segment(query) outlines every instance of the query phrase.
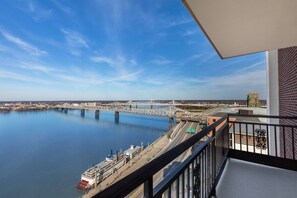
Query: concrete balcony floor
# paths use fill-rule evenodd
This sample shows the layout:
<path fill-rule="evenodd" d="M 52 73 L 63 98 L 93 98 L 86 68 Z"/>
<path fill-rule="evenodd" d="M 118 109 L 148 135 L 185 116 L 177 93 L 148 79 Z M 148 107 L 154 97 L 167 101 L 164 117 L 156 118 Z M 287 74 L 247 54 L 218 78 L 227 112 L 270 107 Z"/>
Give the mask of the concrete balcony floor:
<path fill-rule="evenodd" d="M 217 198 L 297 198 L 297 172 L 273 167 L 252 163 L 235 159 L 229 158 L 227 163 L 217 187 L 216 192 Z"/>

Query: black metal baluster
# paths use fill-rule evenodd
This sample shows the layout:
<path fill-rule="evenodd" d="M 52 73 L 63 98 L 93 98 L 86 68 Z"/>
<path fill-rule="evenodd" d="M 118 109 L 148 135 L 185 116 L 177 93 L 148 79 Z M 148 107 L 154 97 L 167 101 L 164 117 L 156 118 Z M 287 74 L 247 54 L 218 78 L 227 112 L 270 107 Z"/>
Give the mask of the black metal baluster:
<path fill-rule="evenodd" d="M 294 136 L 294 129 L 295 128 L 291 127 L 292 133 L 292 146 L 293 158 L 295 161 L 295 146 L 294 143 L 295 145 Z"/>
<path fill-rule="evenodd" d="M 221 144 L 222 148 L 221 146 L 222 151 L 222 156 L 224 156 L 224 138 L 225 130 L 224 128 L 221 135 L 222 137 L 222 141 L 221 139 L 222 145 Z"/>
<path fill-rule="evenodd" d="M 192 192 L 191 195 L 192 193 L 192 198 L 194 198 L 194 187 L 195 189 L 194 182 L 194 176 L 195 162 L 197 160 L 194 160 L 192 164 L 192 173 L 191 178 L 192 182 L 192 186 L 191 190 L 192 188 Z"/>
<path fill-rule="evenodd" d="M 153 197 L 153 179 L 151 176 L 146 182 L 145 180 L 144 187 L 144 196 L 145 198 L 149 198 Z"/>
<path fill-rule="evenodd" d="M 182 198 L 184 198 L 184 183 L 185 185 L 184 178 L 185 180 L 184 174 L 184 170 L 182 173 L 182 183 L 181 188 L 182 194 Z"/>
<path fill-rule="evenodd" d="M 247 153 L 248 151 L 248 127 L 246 122 L 246 141 Z"/>
<path fill-rule="evenodd" d="M 207 195 L 208 193 L 208 178 L 209 180 L 208 175 L 209 177 L 208 173 L 208 169 L 207 165 L 208 165 L 207 159 L 208 151 L 206 147 L 205 149 L 205 158 L 204 156 L 205 162 L 205 191 Z"/>
<path fill-rule="evenodd" d="M 197 163 L 195 164 L 193 174 L 194 172 L 194 178 L 195 176 L 194 183 L 194 190 L 193 188 L 194 193 L 194 197 L 196 198 L 200 198 L 201 196 L 201 168 L 200 170 L 201 166 L 201 153 L 196 160 Z"/>
<path fill-rule="evenodd" d="M 207 168 L 208 164 L 208 149 L 206 146 L 205 153 L 205 191 L 207 195 L 208 193 L 208 178 L 209 180 L 208 171 L 208 166 Z"/>
<path fill-rule="evenodd" d="M 278 156 L 277 152 L 278 154 L 277 149 L 277 137 L 276 126 L 274 126 L 274 133 L 275 139 L 274 137 L 275 141 L 275 156 L 278 157 Z"/>
<path fill-rule="evenodd" d="M 190 198 L 190 166 L 188 166 L 187 171 L 187 197 Z"/>
<path fill-rule="evenodd" d="M 267 154 L 270 155 L 269 152 L 270 154 L 269 149 L 270 151 L 269 142 L 269 135 L 268 126 L 266 123 L 266 127 L 267 139 Z"/>
<path fill-rule="evenodd" d="M 179 196 L 179 183 L 180 177 L 179 175 L 176 181 L 176 198 L 180 197 Z"/>
<path fill-rule="evenodd" d="M 283 130 L 283 144 L 284 154 L 284 158 L 286 158 L 286 154 L 285 141 L 285 129 L 286 128 L 282 127 L 283 128 L 282 132 Z"/>
<path fill-rule="evenodd" d="M 261 128 L 262 125 L 259 125 L 260 129 L 258 136 L 260 137 L 259 139 L 261 140 L 261 136 L 260 134 L 262 129 L 262 126 Z M 260 151 L 262 155 L 262 148 L 263 148 L 260 143 Z"/>
<path fill-rule="evenodd" d="M 216 132 L 216 129 L 214 129 L 213 132 L 213 143 L 212 141 L 213 147 L 213 153 L 212 151 L 213 155 L 213 179 L 211 184 L 213 185 L 216 177 L 216 134 L 215 136 Z"/>
<path fill-rule="evenodd" d="M 207 195 L 206 188 L 206 176 L 207 178 L 206 171 L 206 150 L 204 150 L 203 161 L 203 167 L 204 177 L 203 181 L 204 185 L 204 197 L 208 196 Z"/>
<path fill-rule="evenodd" d="M 234 150 L 235 149 L 236 150 L 235 144 L 236 146 L 236 141 L 235 128 L 235 124 L 237 124 L 233 122 L 233 136 L 232 140 L 233 146 L 232 144 Z"/>
<path fill-rule="evenodd" d="M 169 185 L 169 187 L 167 191 L 167 197 L 170 198 L 171 198 L 171 185 Z"/>
<path fill-rule="evenodd" d="M 203 181 L 204 176 L 203 169 L 203 153 L 202 151 L 199 157 L 200 161 L 200 169 L 201 167 L 200 176 L 201 190 L 201 197 L 203 197 L 204 190 Z"/>
<path fill-rule="evenodd" d="M 255 154 L 255 146 L 256 148 L 255 141 L 255 129 L 254 124 L 252 125 L 253 131 L 253 150 Z"/>
<path fill-rule="evenodd" d="M 211 168 L 210 161 L 210 148 L 211 147 L 207 146 L 208 155 L 207 156 L 207 176 L 208 174 L 207 179 L 207 185 L 210 186 L 211 186 L 211 181 L 210 166 Z"/>
<path fill-rule="evenodd" d="M 239 123 L 239 127 L 240 137 L 240 151 L 242 151 L 242 138 L 241 140 L 242 136 L 241 125 L 241 123 Z"/>
<path fill-rule="evenodd" d="M 227 135 L 228 133 L 227 138 L 226 142 L 227 140 L 227 144 L 228 148 L 227 146 L 228 150 L 230 147 L 230 134 L 231 136 L 230 131 L 230 127 L 231 129 L 230 124 L 229 116 L 228 114 L 227 121 L 227 128 L 228 130 Z"/>

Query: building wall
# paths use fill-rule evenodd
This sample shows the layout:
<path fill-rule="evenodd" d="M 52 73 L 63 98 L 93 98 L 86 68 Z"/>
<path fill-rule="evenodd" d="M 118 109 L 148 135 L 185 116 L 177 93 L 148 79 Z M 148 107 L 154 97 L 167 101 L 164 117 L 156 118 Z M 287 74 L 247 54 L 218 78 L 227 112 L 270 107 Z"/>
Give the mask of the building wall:
<path fill-rule="evenodd" d="M 213 116 L 209 116 L 207 121 L 207 125 L 209 126 L 213 124 L 217 121 L 221 119 L 222 117 Z M 225 121 L 223 122 L 216 127 L 216 131 L 217 131 L 227 122 Z M 230 121 L 234 121 L 237 119 L 233 118 L 229 118 Z M 231 124 L 228 125 L 231 126 Z"/>
<path fill-rule="evenodd" d="M 279 114 L 282 116 L 297 116 L 297 47 L 292 47 L 288 48 L 280 49 L 278 51 L 279 87 Z M 292 158 L 293 154 L 292 149 L 293 151 L 293 143 L 297 151 L 297 129 L 295 129 L 294 134 L 294 141 L 292 138 L 292 130 L 293 129 L 289 128 L 284 131 L 280 129 L 280 147 L 281 147 L 280 151 L 282 156 L 284 155 L 284 151 L 286 151 L 286 158 Z M 280 122 L 281 125 L 297 125 L 297 120 L 289 120 L 281 119 Z M 294 153 L 297 159 L 297 152 Z M 285 149 L 284 146 L 284 141 L 285 143 Z"/>
<path fill-rule="evenodd" d="M 249 93 L 247 96 L 247 106 L 250 107 L 259 107 L 259 94 L 257 93 Z"/>
<path fill-rule="evenodd" d="M 213 116 L 209 116 L 207 119 L 207 125 L 209 126 L 213 124 L 217 121 L 221 119 L 223 117 Z M 216 127 L 216 131 L 217 131 L 225 124 L 227 120 L 225 121 L 224 121 Z M 230 121 L 236 121 L 236 118 L 229 118 Z M 208 135 L 209 137 L 212 136 L 212 132 L 211 131 Z M 229 126 L 233 125 L 231 123 L 230 122 Z"/>

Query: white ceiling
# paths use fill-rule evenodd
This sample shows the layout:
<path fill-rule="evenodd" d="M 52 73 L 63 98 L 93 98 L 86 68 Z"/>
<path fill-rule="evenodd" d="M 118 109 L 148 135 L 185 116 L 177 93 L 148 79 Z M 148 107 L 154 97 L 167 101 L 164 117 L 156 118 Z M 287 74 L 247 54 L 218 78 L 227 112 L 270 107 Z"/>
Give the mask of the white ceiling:
<path fill-rule="evenodd" d="M 263 51 L 288 47 L 297 46 L 297 0 L 182 0 L 185 5 L 193 17 L 205 33 L 214 47 L 222 58 L 226 58 Z"/>

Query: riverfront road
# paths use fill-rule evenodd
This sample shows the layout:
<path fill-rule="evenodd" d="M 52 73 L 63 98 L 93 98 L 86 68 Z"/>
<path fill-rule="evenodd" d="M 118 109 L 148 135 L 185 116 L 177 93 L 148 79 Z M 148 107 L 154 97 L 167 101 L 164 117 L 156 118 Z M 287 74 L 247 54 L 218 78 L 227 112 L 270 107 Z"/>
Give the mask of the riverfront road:
<path fill-rule="evenodd" d="M 153 159 L 158 155 L 160 155 L 164 153 L 186 139 L 187 137 L 188 139 L 188 135 L 189 134 L 185 133 L 186 129 L 185 127 L 189 125 L 184 122 L 183 122 L 174 127 L 178 128 L 178 130 L 175 134 L 175 138 L 174 136 L 171 141 L 168 138 L 166 133 L 147 148 L 142 151 L 138 156 L 133 159 L 128 163 L 121 168 L 114 174 L 113 174 L 101 183 L 100 183 L 98 187 L 92 190 L 87 194 L 83 197 L 92 197 L 103 189 L 107 188 L 109 186 L 113 183 L 120 180 L 121 179 L 133 172 Z M 134 193 L 137 193 L 128 197 L 138 197 L 142 196 L 143 192 L 142 193 L 143 188 L 140 187 L 138 191 Z M 156 174 L 154 178 L 161 176 L 162 172 L 160 172 L 160 176 Z"/>
<path fill-rule="evenodd" d="M 113 183 L 123 178 L 132 172 L 136 170 L 142 166 L 147 163 L 152 159 L 162 154 L 184 141 L 190 137 L 195 134 L 186 133 L 188 128 L 194 129 L 199 132 L 200 128 L 198 123 L 192 122 L 181 122 L 173 128 L 173 132 L 172 140 L 168 140 L 167 135 L 165 135 L 158 139 L 154 144 L 150 146 L 150 148 L 144 150 L 143 152 L 124 167 L 119 170 L 116 176 L 114 174 L 101 183 L 99 188 L 93 190 L 88 193 L 85 197 L 91 197 L 103 189 L 109 186 Z M 184 160 L 192 153 L 190 149 L 183 153 L 170 164 L 154 175 L 154 187 L 165 177 L 176 168 L 178 164 Z M 143 184 L 139 188 L 134 191 L 126 197 L 143 197 Z"/>
<path fill-rule="evenodd" d="M 170 164 L 162 170 L 161 171 L 162 174 L 155 180 L 154 181 L 154 186 L 156 186 L 168 175 L 183 161 L 191 154 L 191 148 L 189 149 L 183 153 L 178 157 Z M 169 150 L 194 135 L 193 133 L 187 133 L 187 129 L 191 128 L 192 129 L 196 129 L 194 130 L 199 131 L 200 129 L 199 124 L 194 122 L 186 122 L 185 124 L 178 135 L 175 142 L 172 144 L 170 144 L 169 148 L 166 149 L 166 151 Z M 165 170 L 166 168 L 166 172 Z"/>
<path fill-rule="evenodd" d="M 162 154 L 176 146 L 190 137 L 194 135 L 194 134 L 187 133 L 187 129 L 190 128 L 194 129 L 197 131 L 201 130 L 200 129 L 199 124 L 194 122 L 181 122 L 174 128 L 179 130 L 176 132 L 176 136 L 172 138 L 172 140 L 160 151 L 156 157 Z M 154 175 L 153 179 L 154 183 L 153 186 L 156 187 L 163 179 L 165 177 L 169 174 L 183 161 L 191 154 L 191 149 L 189 149 L 189 150 L 183 153 L 170 164 L 164 168 Z M 127 197 L 139 198 L 143 197 L 143 185 L 142 185 L 134 191 L 128 196 Z"/>

